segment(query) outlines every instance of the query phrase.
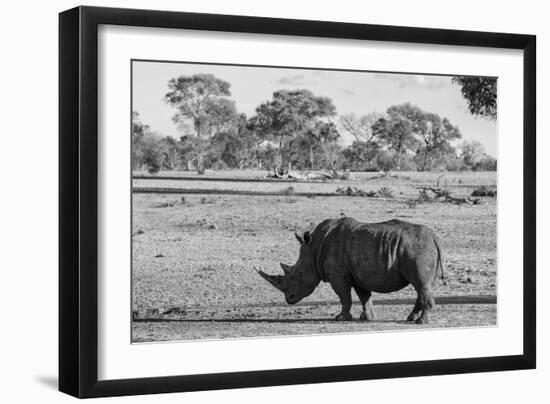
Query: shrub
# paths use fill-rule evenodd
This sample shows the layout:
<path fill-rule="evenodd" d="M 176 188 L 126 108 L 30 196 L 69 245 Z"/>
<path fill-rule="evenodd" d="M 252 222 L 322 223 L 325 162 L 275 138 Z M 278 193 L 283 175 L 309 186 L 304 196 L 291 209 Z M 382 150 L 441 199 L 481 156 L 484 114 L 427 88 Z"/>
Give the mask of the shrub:
<path fill-rule="evenodd" d="M 294 193 L 295 192 L 295 188 L 293 186 L 289 186 L 281 191 L 282 194 L 285 195 L 290 195 Z"/>
<path fill-rule="evenodd" d="M 160 170 L 160 166 L 157 161 L 152 161 L 148 163 L 148 173 L 151 174 L 157 174 L 159 171 Z"/>
<path fill-rule="evenodd" d="M 377 192 L 371 191 L 366 191 L 359 189 L 356 187 L 351 187 L 349 186 L 345 188 L 343 187 L 338 187 L 336 190 L 336 194 L 346 196 L 352 196 L 371 197 L 375 197 L 378 195 Z"/>
<path fill-rule="evenodd" d="M 454 157 L 447 159 L 445 166 L 446 171 L 459 171 L 463 170 L 465 166 L 463 162 L 460 158 Z"/>
<path fill-rule="evenodd" d="M 497 189 L 492 190 L 485 186 L 482 186 L 477 188 L 472 192 L 471 196 L 474 197 L 496 197 L 497 193 Z"/>
<path fill-rule="evenodd" d="M 418 199 L 407 199 L 406 201 L 405 199 L 405 204 L 406 204 L 408 208 L 416 208 L 417 206 L 420 202 Z"/>
<path fill-rule="evenodd" d="M 472 168 L 475 171 L 496 171 L 497 169 L 497 160 L 494 158 L 489 156 L 485 156 L 485 157 L 476 163 Z"/>
<path fill-rule="evenodd" d="M 378 195 L 381 197 L 389 198 L 393 198 L 394 196 L 393 190 L 387 187 L 383 187 L 378 190 Z"/>
<path fill-rule="evenodd" d="M 400 171 L 415 171 L 419 168 L 418 167 L 416 163 L 412 157 L 404 153 L 401 157 L 400 164 Z"/>

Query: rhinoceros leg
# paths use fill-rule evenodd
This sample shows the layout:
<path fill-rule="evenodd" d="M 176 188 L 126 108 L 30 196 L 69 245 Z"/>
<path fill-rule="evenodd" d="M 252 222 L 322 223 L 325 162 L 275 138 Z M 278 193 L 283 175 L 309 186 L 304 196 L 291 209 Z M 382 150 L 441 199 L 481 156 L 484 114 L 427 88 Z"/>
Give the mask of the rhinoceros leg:
<path fill-rule="evenodd" d="M 422 310 L 420 304 L 420 300 L 417 296 L 416 302 L 412 311 L 407 318 L 407 321 L 416 321 L 420 316 Z"/>
<path fill-rule="evenodd" d="M 418 324 L 422 324 L 429 323 L 430 319 L 429 313 L 435 305 L 431 285 L 437 270 L 437 256 L 426 253 L 417 257 L 413 260 L 409 261 L 405 260 L 402 267 L 405 271 L 404 276 L 413 286 L 417 292 L 417 300 L 414 308 L 408 318 Z"/>
<path fill-rule="evenodd" d="M 430 288 L 424 288 L 418 291 L 418 298 L 422 312 L 421 316 L 415 320 L 416 324 L 426 324 L 430 321 L 429 317 L 429 313 L 435 305 L 435 303 L 432 292 Z"/>
<path fill-rule="evenodd" d="M 355 287 L 355 290 L 361 302 L 363 310 L 360 316 L 360 320 L 371 321 L 375 319 L 375 315 L 371 297 L 371 291 L 366 291 L 362 289 Z"/>
<path fill-rule="evenodd" d="M 335 318 L 335 320 L 340 321 L 348 321 L 353 319 L 353 318 L 350 312 L 352 304 L 351 291 L 351 285 L 345 279 L 341 278 L 331 278 L 330 283 L 333 289 L 338 296 L 340 300 L 342 307 L 341 311 Z"/>

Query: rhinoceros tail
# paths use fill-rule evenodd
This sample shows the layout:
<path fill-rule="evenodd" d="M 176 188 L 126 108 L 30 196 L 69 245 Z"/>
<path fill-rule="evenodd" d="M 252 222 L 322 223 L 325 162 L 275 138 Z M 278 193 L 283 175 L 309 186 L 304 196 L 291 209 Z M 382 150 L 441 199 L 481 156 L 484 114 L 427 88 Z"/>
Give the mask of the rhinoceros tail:
<path fill-rule="evenodd" d="M 443 265 L 443 255 L 441 246 L 440 246 L 438 238 L 434 236 L 434 243 L 436 247 L 438 253 L 438 257 L 436 274 L 434 277 L 434 283 L 437 278 L 437 272 L 439 271 L 441 278 L 442 281 L 445 281 Z"/>

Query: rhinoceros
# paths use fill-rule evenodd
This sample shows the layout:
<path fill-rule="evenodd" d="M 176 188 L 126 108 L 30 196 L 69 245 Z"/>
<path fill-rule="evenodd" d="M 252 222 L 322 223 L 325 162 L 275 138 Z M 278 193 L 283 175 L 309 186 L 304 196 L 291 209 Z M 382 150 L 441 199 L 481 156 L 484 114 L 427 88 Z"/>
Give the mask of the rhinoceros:
<path fill-rule="evenodd" d="M 261 270 L 257 270 L 260 275 L 272 285 L 284 293 L 287 304 L 294 304 L 311 294 L 321 281 L 329 282 L 339 298 L 342 308 L 335 320 L 352 320 L 350 310 L 352 305 L 351 288 L 357 293 L 363 308 L 360 320 L 373 320 L 375 316 L 371 299 L 371 292 L 386 293 L 400 290 L 411 283 L 417 292 L 416 304 L 406 320 L 421 324 L 429 322 L 429 313 L 435 305 L 432 288 L 439 271 L 443 280 L 442 251 L 439 240 L 431 229 L 423 225 L 397 220 L 375 223 L 363 223 L 348 217 L 337 219 L 329 219 L 318 224 L 312 232 L 306 232 L 302 235 L 294 234 L 301 246 L 298 261 L 292 266 L 280 263 L 285 275 L 269 275 Z"/>

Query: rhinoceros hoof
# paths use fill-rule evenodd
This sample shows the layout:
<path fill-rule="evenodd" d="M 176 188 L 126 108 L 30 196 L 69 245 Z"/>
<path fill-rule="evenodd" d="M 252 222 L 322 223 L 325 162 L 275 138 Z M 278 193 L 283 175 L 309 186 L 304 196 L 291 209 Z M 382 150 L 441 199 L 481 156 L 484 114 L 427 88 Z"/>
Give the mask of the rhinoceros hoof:
<path fill-rule="evenodd" d="M 415 323 L 418 324 L 427 324 L 429 323 L 429 319 L 428 319 L 424 317 L 419 317 L 421 318 L 416 319 Z"/>
<path fill-rule="evenodd" d="M 407 317 L 407 321 L 412 322 L 412 321 L 416 321 L 419 318 L 420 314 L 421 313 L 412 313 Z"/>
<path fill-rule="evenodd" d="M 353 319 L 352 315 L 349 313 L 339 313 L 335 318 L 336 321 L 349 321 Z"/>
<path fill-rule="evenodd" d="M 360 316 L 360 320 L 365 321 L 371 321 L 375 319 L 375 315 L 373 314 L 368 314 L 364 312 L 362 312 Z"/>

